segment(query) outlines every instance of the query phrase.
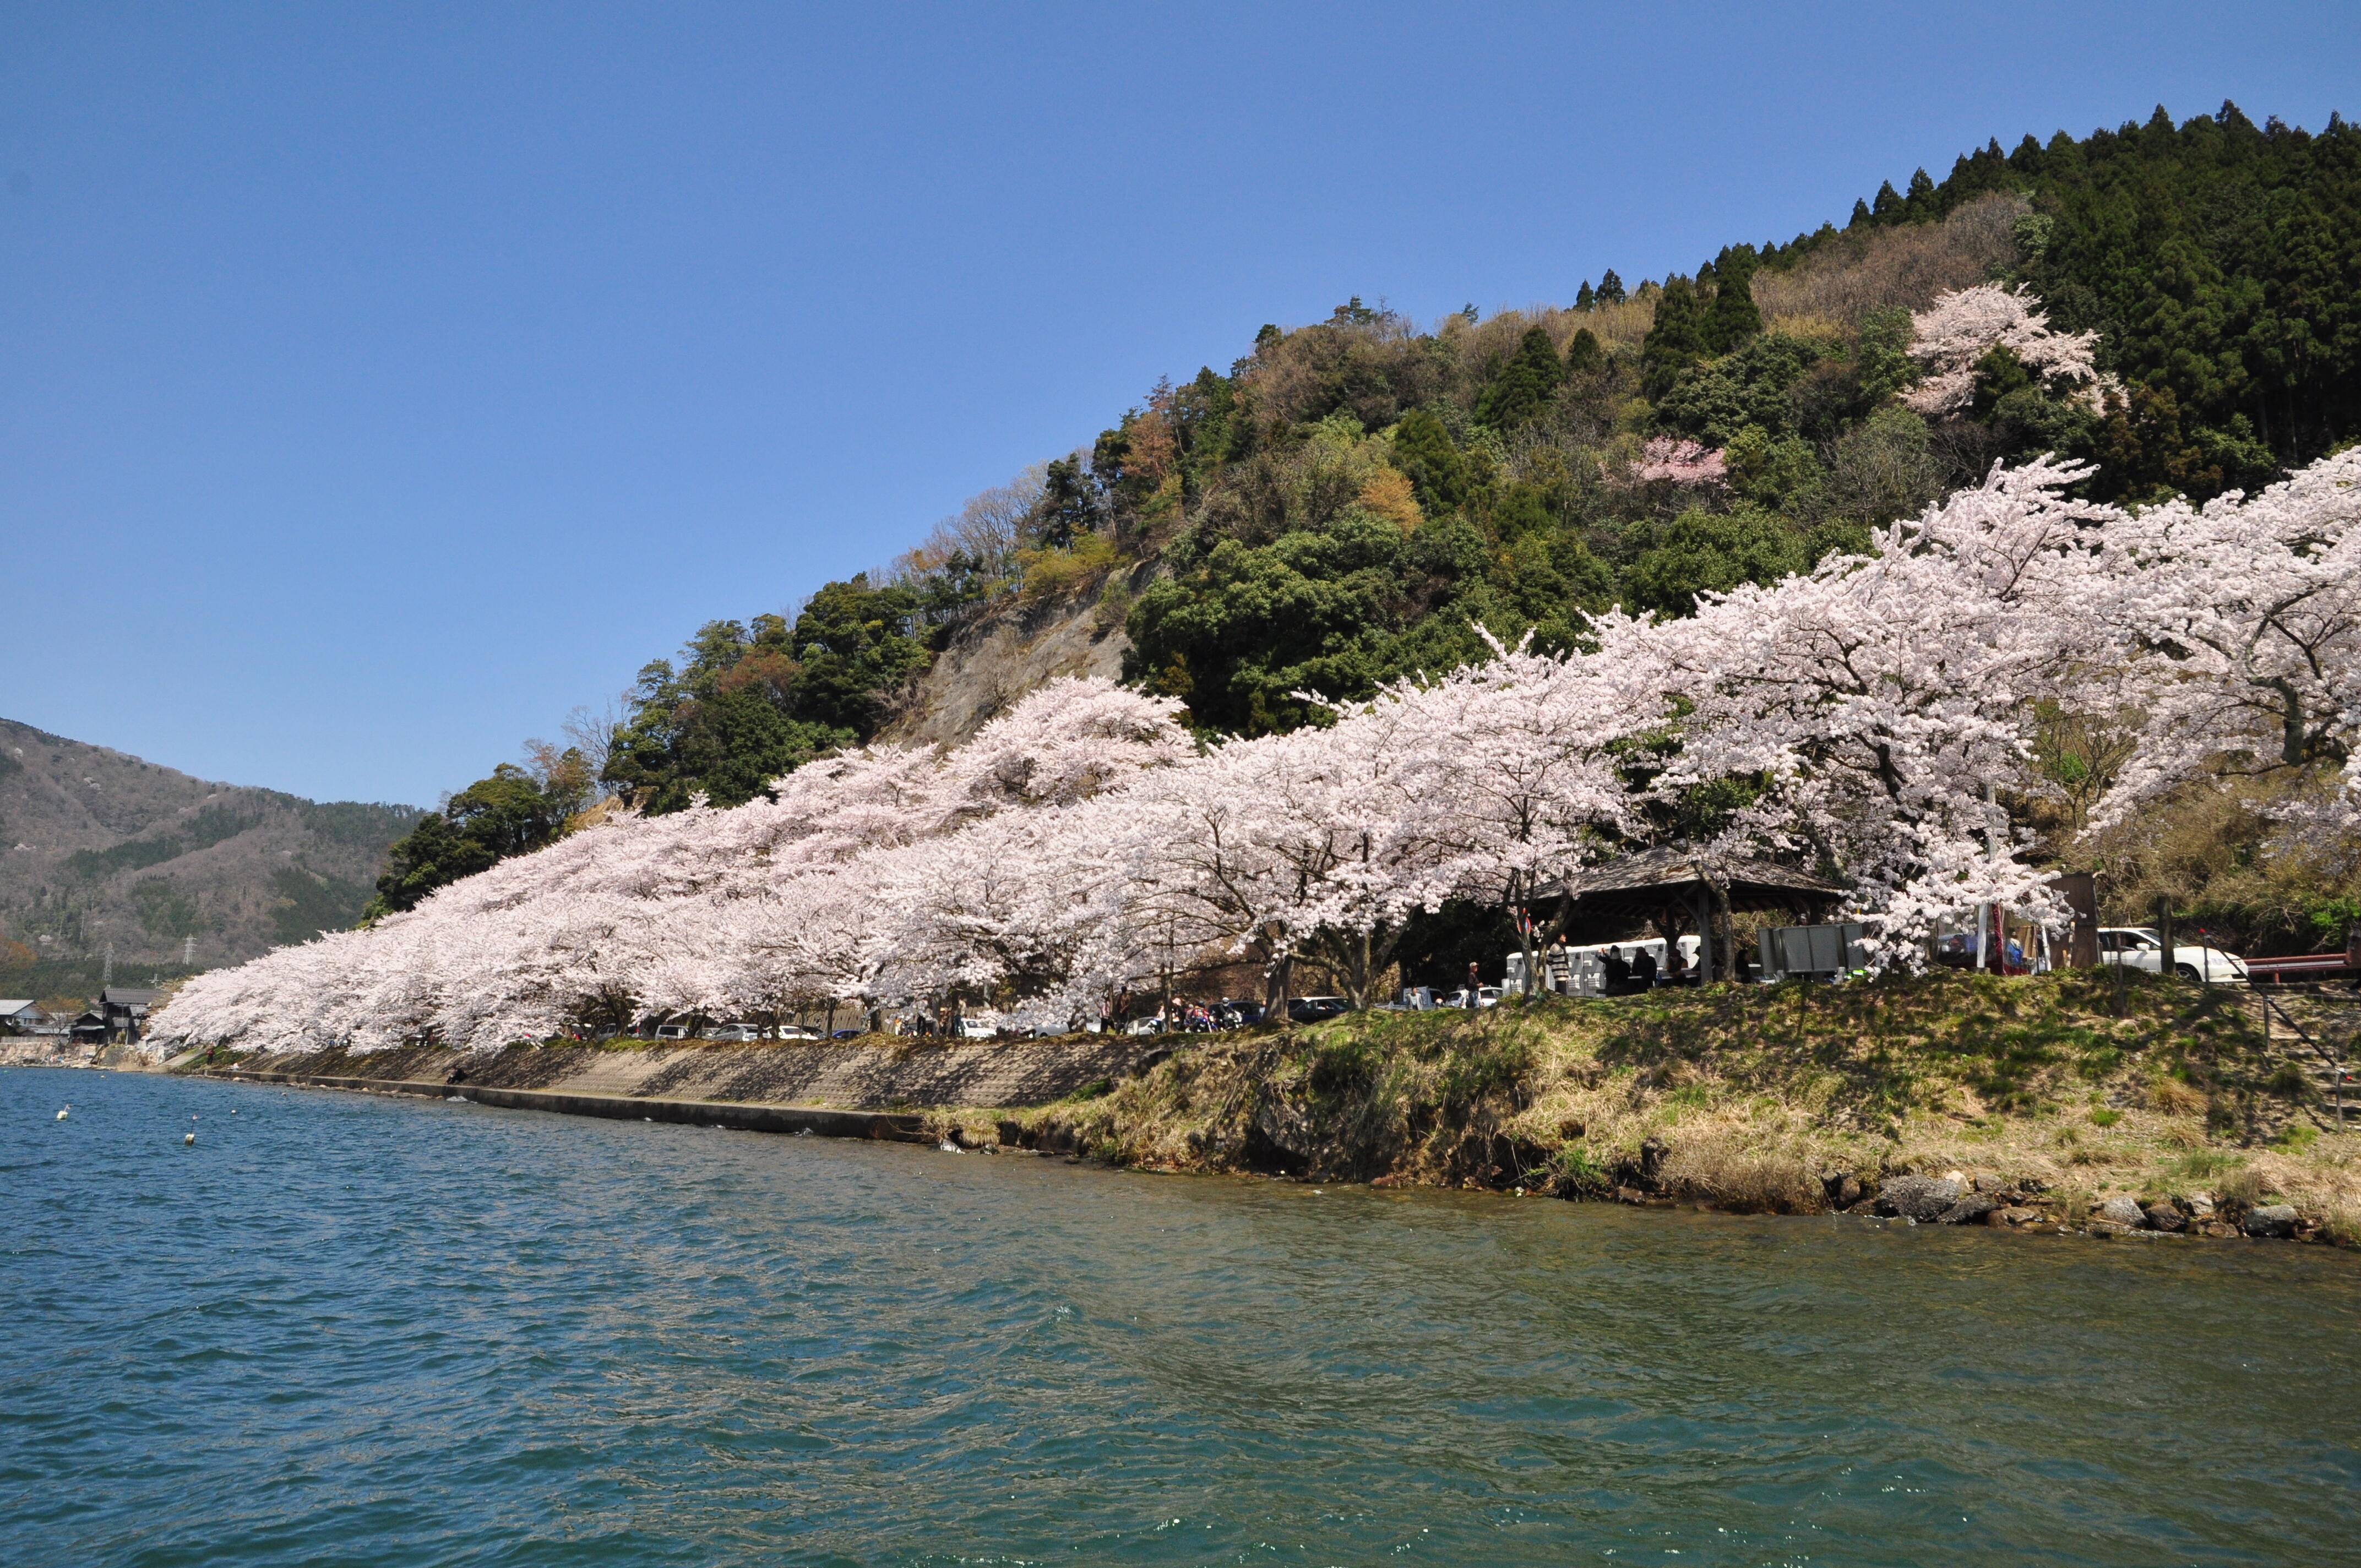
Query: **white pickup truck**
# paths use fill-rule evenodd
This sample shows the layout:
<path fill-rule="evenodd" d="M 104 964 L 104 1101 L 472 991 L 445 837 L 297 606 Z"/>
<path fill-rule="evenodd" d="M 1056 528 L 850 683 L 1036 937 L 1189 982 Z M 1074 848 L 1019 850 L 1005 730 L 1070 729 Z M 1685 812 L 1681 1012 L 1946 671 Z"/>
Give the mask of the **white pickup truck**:
<path fill-rule="evenodd" d="M 2160 937 L 2154 928 L 2103 928 L 2097 933 L 2102 964 L 2118 964 L 2152 972 L 2161 972 L 2163 953 Z M 2183 978 L 2226 984 L 2246 984 L 2249 979 L 2245 961 L 2239 956 L 2204 946 L 2189 946 L 2176 942 L 2172 954 L 2172 971 Z"/>

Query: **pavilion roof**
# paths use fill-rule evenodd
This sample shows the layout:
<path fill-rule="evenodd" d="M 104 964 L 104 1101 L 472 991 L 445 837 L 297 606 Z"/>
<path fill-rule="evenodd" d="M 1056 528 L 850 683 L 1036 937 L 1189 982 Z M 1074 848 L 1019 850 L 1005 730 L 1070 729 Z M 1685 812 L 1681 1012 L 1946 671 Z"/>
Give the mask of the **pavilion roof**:
<path fill-rule="evenodd" d="M 1748 912 L 1805 908 L 1835 903 L 1845 897 L 1846 889 L 1798 868 L 1751 857 L 1703 852 L 1688 846 L 1665 846 L 1639 850 L 1581 871 L 1540 891 L 1543 898 L 1571 896 L 1586 912 L 1646 914 L 1674 904 L 1686 905 L 1708 883 L 1726 889 L 1732 911 Z"/>

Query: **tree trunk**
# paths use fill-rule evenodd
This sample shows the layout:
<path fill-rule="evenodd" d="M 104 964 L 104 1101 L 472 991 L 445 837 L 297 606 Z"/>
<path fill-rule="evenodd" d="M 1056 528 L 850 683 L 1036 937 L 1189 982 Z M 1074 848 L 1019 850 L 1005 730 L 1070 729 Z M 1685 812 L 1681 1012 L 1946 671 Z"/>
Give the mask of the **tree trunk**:
<path fill-rule="evenodd" d="M 1709 881 L 1714 914 L 1718 922 L 1717 939 L 1723 961 L 1723 978 L 1734 981 L 1741 976 L 1734 928 L 1734 919 L 1726 883 Z"/>
<path fill-rule="evenodd" d="M 1268 972 L 1266 990 L 1266 1020 L 1284 1020 L 1290 997 L 1293 957 L 1291 953 L 1283 955 L 1275 960 Z"/>

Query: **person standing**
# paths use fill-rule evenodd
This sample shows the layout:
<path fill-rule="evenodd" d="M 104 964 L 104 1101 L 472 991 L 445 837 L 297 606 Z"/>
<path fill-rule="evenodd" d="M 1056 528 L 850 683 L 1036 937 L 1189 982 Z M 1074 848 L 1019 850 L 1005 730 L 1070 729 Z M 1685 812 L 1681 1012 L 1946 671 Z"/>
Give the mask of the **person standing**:
<path fill-rule="evenodd" d="M 1659 974 L 1659 965 L 1652 949 L 1643 946 L 1639 948 L 1632 964 L 1632 977 L 1636 990 L 1646 991 L 1653 989 Z"/>
<path fill-rule="evenodd" d="M 1468 1010 L 1479 1009 L 1479 967 L 1477 962 L 1472 960 L 1468 963 L 1466 983 L 1466 1005 Z"/>

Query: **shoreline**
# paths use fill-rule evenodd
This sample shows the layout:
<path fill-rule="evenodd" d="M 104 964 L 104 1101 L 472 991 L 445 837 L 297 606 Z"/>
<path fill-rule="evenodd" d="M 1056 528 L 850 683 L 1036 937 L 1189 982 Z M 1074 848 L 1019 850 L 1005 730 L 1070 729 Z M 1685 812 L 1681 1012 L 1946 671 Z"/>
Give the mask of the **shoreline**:
<path fill-rule="evenodd" d="M 425 1048 L 170 1064 L 190 1075 L 479 1101 L 520 1109 L 1082 1157 L 1142 1170 L 1284 1177 L 1330 1184 L 1452 1188 L 1753 1213 L 1856 1213 L 2048 1234 L 2315 1240 L 2361 1245 L 2361 1104 L 2340 1133 L 2326 1098 L 2262 1030 L 2244 993 L 2150 979 L 2116 991 L 2110 977 L 2063 975 L 2004 984 L 1940 974 L 1847 988 L 1734 988 L 1638 1001 L 1540 1000 L 1474 1014 L 1362 1014 L 1319 1025 L 1187 1037 L 1077 1036 L 1026 1042 L 883 1041 L 519 1046 L 482 1054 Z"/>

